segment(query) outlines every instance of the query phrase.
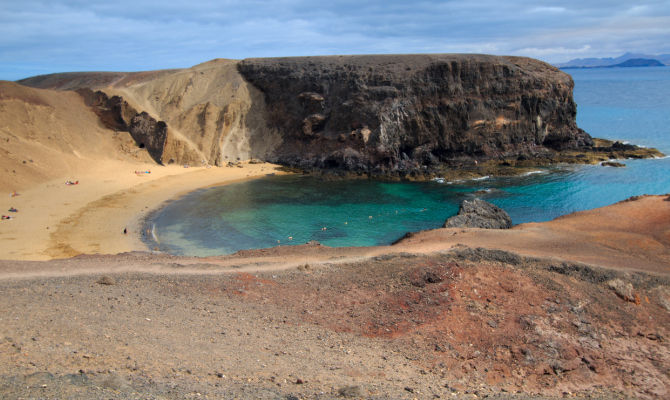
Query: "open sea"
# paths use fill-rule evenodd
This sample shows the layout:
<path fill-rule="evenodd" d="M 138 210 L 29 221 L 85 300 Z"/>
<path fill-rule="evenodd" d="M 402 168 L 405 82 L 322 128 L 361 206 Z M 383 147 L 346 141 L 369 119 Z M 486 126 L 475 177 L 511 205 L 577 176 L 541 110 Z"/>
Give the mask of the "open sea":
<path fill-rule="evenodd" d="M 497 205 L 509 213 L 515 223 L 547 221 L 564 214 L 608 205 L 635 195 L 648 194 L 664 194 L 670 192 L 670 158 L 648 160 L 625 160 L 626 168 L 594 166 L 556 166 L 519 177 L 493 178 L 462 182 L 391 183 L 365 180 L 325 182 L 313 177 L 290 176 L 270 177 L 219 187 L 198 190 L 170 203 L 154 214 L 147 224 L 157 239 L 147 244 L 173 254 L 205 256 L 230 253 L 243 249 L 302 244 L 314 239 L 327 246 L 367 246 L 389 244 L 407 232 L 440 227 L 448 217 L 455 215 L 462 199 L 479 197 Z M 578 105 L 577 120 L 579 126 L 595 137 L 619 140 L 658 149 L 670 155 L 670 67 L 648 67 L 644 68 L 568 69 L 575 82 L 574 97 Z"/>

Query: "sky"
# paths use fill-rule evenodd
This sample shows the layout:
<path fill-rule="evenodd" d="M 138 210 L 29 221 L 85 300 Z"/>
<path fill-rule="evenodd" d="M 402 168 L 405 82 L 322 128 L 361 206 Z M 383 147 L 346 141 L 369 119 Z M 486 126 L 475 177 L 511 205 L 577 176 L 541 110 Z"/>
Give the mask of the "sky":
<path fill-rule="evenodd" d="M 615 57 L 629 51 L 651 54 L 670 53 L 670 0 L 648 1 L 622 0 L 565 0 L 561 1 L 499 0 L 467 1 L 332 0 L 321 2 L 315 0 L 237 1 L 172 0 L 153 1 L 131 0 L 0 0 L 0 80 L 14 80 L 41 74 L 71 71 L 133 71 L 188 67 L 216 58 L 233 58 L 347 54 L 420 53 L 478 53 L 528 56 L 554 63 L 585 57 Z"/>

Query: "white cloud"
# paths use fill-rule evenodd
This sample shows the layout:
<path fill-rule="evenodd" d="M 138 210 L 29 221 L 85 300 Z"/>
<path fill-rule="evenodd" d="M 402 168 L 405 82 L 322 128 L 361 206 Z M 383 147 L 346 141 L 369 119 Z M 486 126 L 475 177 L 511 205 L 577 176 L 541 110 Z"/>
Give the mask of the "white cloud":
<path fill-rule="evenodd" d="M 650 10 L 650 7 L 646 5 L 636 5 L 626 10 L 624 14 L 629 16 L 633 16 L 644 15 L 648 14 Z"/>
<path fill-rule="evenodd" d="M 536 48 L 530 47 L 519 49 L 514 51 L 514 54 L 518 55 L 522 55 L 529 56 L 537 58 L 544 58 L 558 56 L 563 56 L 567 55 L 573 57 L 576 55 L 580 55 L 587 54 L 591 50 L 591 46 L 587 44 L 582 46 L 579 48 L 568 48 L 560 46 L 558 47 L 548 47 Z"/>
<path fill-rule="evenodd" d="M 568 10 L 567 9 L 563 7 L 535 7 L 531 9 L 530 8 L 529 13 L 551 13 L 553 14 L 564 13 Z"/>

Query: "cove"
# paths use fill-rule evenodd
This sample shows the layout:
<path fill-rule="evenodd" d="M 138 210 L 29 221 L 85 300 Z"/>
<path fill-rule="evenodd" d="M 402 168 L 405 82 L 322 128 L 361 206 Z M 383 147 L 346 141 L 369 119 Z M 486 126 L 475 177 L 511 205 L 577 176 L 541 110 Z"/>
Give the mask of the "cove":
<path fill-rule="evenodd" d="M 670 176 L 644 174 L 645 170 L 657 171 L 670 170 L 670 159 L 656 160 L 630 160 L 626 169 L 607 168 L 598 166 L 565 166 L 518 177 L 494 178 L 460 183 L 414 182 L 384 182 L 364 180 L 325 181 L 311 176 L 277 176 L 196 191 L 168 205 L 149 221 L 147 228 L 153 230 L 158 241 L 149 244 L 171 254 L 207 256 L 232 253 L 239 250 L 301 244 L 314 240 L 329 246 L 369 246 L 390 244 L 407 232 L 441 227 L 445 219 L 455 214 L 461 201 L 467 198 L 478 197 L 493 203 L 506 210 L 515 223 L 545 221 L 568 213 L 607 205 L 639 193 L 660 193 L 659 182 L 670 188 Z M 655 162 L 656 168 L 647 168 Z M 637 181 L 630 185 L 632 177 Z"/>
<path fill-rule="evenodd" d="M 610 168 L 599 166 L 558 166 L 523 176 L 448 183 L 428 182 L 383 182 L 366 180 L 324 181 L 314 177 L 292 176 L 271 177 L 193 192 L 159 210 L 146 223 L 146 228 L 154 231 L 158 241 L 148 239 L 147 246 L 174 254 L 205 256 L 232 253 L 239 250 L 277 246 L 302 244 L 312 240 L 331 246 L 366 246 L 390 244 L 407 232 L 441 227 L 445 219 L 455 214 L 462 199 L 476 196 L 499 206 L 509 213 L 515 224 L 546 221 L 572 212 L 605 206 L 640 194 L 664 194 L 670 192 L 670 158 L 651 160 L 625 160 L 626 168 Z M 670 155 L 670 67 L 571 70 L 575 85 L 574 97 L 578 105 L 577 124 L 594 136 L 652 146 Z"/>

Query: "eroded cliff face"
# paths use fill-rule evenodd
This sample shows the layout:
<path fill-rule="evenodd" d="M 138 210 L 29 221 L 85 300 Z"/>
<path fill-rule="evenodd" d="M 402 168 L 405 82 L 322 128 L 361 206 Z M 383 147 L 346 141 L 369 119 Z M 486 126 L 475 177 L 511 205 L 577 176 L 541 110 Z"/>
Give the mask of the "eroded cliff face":
<path fill-rule="evenodd" d="M 168 127 L 166 121 L 158 121 L 145 111 L 139 112 L 119 95 L 110 97 L 102 91 L 94 91 L 88 88 L 81 88 L 76 91 L 83 99 L 85 104 L 96 114 L 104 127 L 118 131 L 128 131 L 138 147 L 146 150 L 153 160 L 160 164 L 171 163 L 177 161 L 184 163 L 198 162 L 202 159 L 201 155 L 185 143 L 173 133 L 168 131 Z"/>
<path fill-rule="evenodd" d="M 381 56 L 337 56 L 242 60 L 238 65 L 239 72 L 264 94 L 268 126 L 282 133 L 283 141 L 273 154 L 271 161 L 302 167 L 334 168 L 383 174 L 398 174 L 429 169 L 440 164 L 455 165 L 462 162 L 463 158 L 486 159 L 533 156 L 550 148 L 560 150 L 591 145 L 591 138 L 575 125 L 576 106 L 572 98 L 573 82 L 568 75 L 547 64 L 527 58 L 474 55 L 385 55 Z"/>
<path fill-rule="evenodd" d="M 138 146 L 144 146 L 157 163 L 169 164 L 173 163 L 197 165 L 224 165 L 228 162 L 252 158 L 265 159 L 281 143 L 281 136 L 266 125 L 263 95 L 238 73 L 236 60 L 217 59 L 187 69 L 125 73 L 90 72 L 54 74 L 29 78 L 19 81 L 23 85 L 45 89 L 76 90 L 99 117 L 103 125 L 112 129 L 131 132 Z M 131 128 L 131 121 L 136 115 L 143 114 L 142 118 L 137 118 Z"/>
<path fill-rule="evenodd" d="M 236 65 L 239 61 L 219 59 L 204 63 L 188 69 L 180 70 L 147 79 L 127 79 L 111 88 L 102 90 L 116 94 L 133 101 L 139 109 L 147 112 L 152 116 L 167 123 L 169 132 L 165 148 L 165 160 L 181 163 L 194 161 L 185 161 L 180 154 L 192 150 L 199 154 L 198 164 L 203 161 L 212 165 L 223 165 L 228 162 L 253 158 L 264 158 L 276 148 L 281 139 L 265 122 L 264 100 L 262 94 L 239 74 Z M 181 138 L 183 143 L 179 146 L 171 138 Z"/>
<path fill-rule="evenodd" d="M 378 56 L 343 56 L 232 60 L 214 60 L 188 69 L 134 73 L 79 73 L 30 78 L 20 83 L 40 87 L 72 89 L 91 88 L 80 93 L 99 116 L 105 126 L 130 132 L 138 145 L 144 145 L 156 162 L 222 165 L 229 161 L 255 158 L 308 169 L 316 168 L 386 176 L 428 175 L 439 168 L 459 167 L 483 160 L 531 159 L 556 150 L 574 149 L 592 145 L 591 138 L 575 125 L 576 106 L 572 98 L 573 82 L 568 75 L 547 64 L 527 58 L 474 55 L 382 55 Z"/>

